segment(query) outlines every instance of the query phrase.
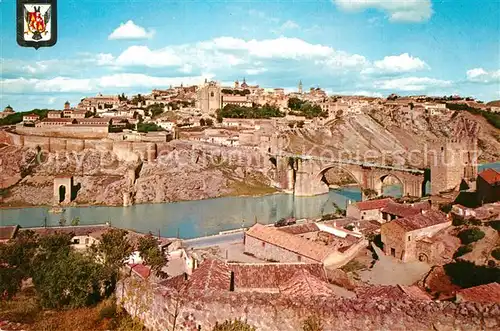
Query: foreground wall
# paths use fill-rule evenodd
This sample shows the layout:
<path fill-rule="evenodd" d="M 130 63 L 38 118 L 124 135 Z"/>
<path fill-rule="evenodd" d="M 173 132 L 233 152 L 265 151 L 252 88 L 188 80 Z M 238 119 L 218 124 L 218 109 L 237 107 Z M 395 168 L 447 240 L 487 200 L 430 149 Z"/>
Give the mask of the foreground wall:
<path fill-rule="evenodd" d="M 139 317 L 150 330 L 155 331 L 174 330 L 211 331 L 217 321 L 221 322 L 228 319 L 241 319 L 256 327 L 258 331 L 302 331 L 302 322 L 315 312 L 323 322 L 325 331 L 368 330 L 452 330 L 456 331 L 495 330 L 499 329 L 500 305 L 484 305 L 468 303 L 458 305 L 450 302 L 420 302 L 408 300 L 394 301 L 365 301 L 358 299 L 344 299 L 335 297 L 317 298 L 292 297 L 279 294 L 199 291 L 175 295 L 175 291 L 153 285 L 135 278 L 128 278 L 125 287 L 119 283 L 116 293 L 119 301 L 131 315 Z"/>

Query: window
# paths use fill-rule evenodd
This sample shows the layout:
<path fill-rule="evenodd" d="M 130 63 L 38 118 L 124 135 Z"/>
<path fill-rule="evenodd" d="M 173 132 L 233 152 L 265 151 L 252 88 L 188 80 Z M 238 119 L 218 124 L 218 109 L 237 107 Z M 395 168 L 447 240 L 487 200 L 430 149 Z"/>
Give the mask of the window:
<path fill-rule="evenodd" d="M 408 241 L 412 240 L 411 239 L 411 236 L 408 236 Z"/>
<path fill-rule="evenodd" d="M 395 248 L 391 248 L 391 254 L 394 258 L 395 256 Z"/>
<path fill-rule="evenodd" d="M 89 238 L 86 238 L 85 240 L 85 244 L 88 245 L 89 243 Z"/>
<path fill-rule="evenodd" d="M 73 239 L 73 244 L 80 244 L 80 239 Z"/>
<path fill-rule="evenodd" d="M 301 257 L 299 254 L 297 257 L 298 262 L 301 262 Z"/>
<path fill-rule="evenodd" d="M 214 92 L 211 92 L 210 95 L 212 97 L 214 97 Z"/>
<path fill-rule="evenodd" d="M 265 242 L 262 242 L 262 247 L 265 247 Z"/>

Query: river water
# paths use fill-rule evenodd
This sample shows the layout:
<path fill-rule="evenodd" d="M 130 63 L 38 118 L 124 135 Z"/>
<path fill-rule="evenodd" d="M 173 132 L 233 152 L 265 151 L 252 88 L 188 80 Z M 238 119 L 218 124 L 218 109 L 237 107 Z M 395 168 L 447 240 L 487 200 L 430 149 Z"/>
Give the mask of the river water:
<path fill-rule="evenodd" d="M 337 206 L 342 209 L 346 208 L 349 200 L 354 201 L 361 201 L 361 193 L 359 187 L 349 187 L 336 190 L 330 190 L 329 194 L 311 197 L 297 197 L 287 194 L 276 194 L 257 197 L 228 197 L 204 200 L 156 204 L 144 204 L 127 207 L 68 207 L 63 214 L 50 214 L 47 208 L 0 209 L 0 225 L 13 225 L 18 224 L 24 227 L 43 226 L 45 222 L 48 226 L 58 225 L 62 216 L 69 223 L 75 218 L 79 217 L 81 225 L 101 224 L 109 221 L 112 225 L 122 228 L 127 228 L 146 233 L 150 231 L 156 234 L 160 231 L 160 235 L 170 237 L 191 238 L 214 234 L 226 230 L 249 226 L 257 220 L 261 223 L 272 223 L 284 217 L 313 218 L 334 212 Z M 394 185 L 384 189 L 384 194 L 390 194 L 397 197 L 400 193 L 400 187 Z M 500 169 L 500 162 L 479 168 L 492 167 Z"/>

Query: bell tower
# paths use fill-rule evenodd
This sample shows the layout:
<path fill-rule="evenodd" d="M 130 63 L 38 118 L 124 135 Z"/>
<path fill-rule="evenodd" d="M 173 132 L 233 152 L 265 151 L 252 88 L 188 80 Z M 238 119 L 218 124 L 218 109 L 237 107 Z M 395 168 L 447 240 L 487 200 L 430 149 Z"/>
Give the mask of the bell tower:
<path fill-rule="evenodd" d="M 302 82 L 300 79 L 298 86 L 298 93 L 301 94 L 303 93 L 303 87 Z"/>

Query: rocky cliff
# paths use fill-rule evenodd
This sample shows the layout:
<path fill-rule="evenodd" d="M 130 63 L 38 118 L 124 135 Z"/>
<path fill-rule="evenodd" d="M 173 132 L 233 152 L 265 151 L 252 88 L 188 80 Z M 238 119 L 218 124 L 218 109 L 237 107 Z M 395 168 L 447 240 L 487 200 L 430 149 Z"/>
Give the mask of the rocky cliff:
<path fill-rule="evenodd" d="M 381 161 L 381 154 L 386 154 L 385 163 L 410 163 L 414 166 L 424 167 L 422 153 L 413 153 L 412 160 L 407 157 L 409 151 L 422 151 L 425 145 L 430 149 L 432 141 L 440 139 L 455 138 L 477 137 L 480 151 L 479 161 L 484 163 L 498 161 L 500 157 L 500 131 L 487 122 L 483 117 L 465 112 L 454 112 L 436 117 L 405 115 L 390 109 L 376 110 L 369 114 L 362 114 L 354 116 L 347 116 L 327 122 L 323 128 L 315 129 L 297 129 L 288 135 L 289 143 L 289 151 L 319 155 L 347 156 L 353 158 L 362 158 L 365 154 L 369 160 Z"/>

